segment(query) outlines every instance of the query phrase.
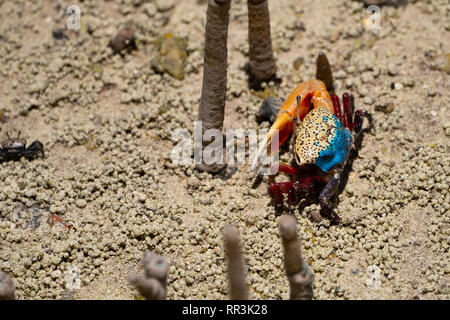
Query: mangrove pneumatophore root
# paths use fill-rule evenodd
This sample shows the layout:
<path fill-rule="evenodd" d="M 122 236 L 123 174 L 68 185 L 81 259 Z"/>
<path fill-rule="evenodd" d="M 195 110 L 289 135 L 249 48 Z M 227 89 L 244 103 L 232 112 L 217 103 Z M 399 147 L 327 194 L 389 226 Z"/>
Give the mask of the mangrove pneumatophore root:
<path fill-rule="evenodd" d="M 270 20 L 268 2 L 267 0 L 248 0 L 248 17 L 249 21 L 248 26 L 249 50 L 249 83 L 251 88 L 258 89 L 262 82 L 276 81 L 276 66 L 273 54 L 270 29 Z"/>
<path fill-rule="evenodd" d="M 284 248 L 284 263 L 287 276 L 290 286 L 290 300 L 305 300 L 312 299 L 313 295 L 313 275 L 311 270 L 307 263 L 303 259 L 301 253 L 299 240 L 297 236 L 297 232 L 296 219 L 290 215 L 283 215 L 280 219 L 280 231 L 282 239 L 282 243 Z"/>
<path fill-rule="evenodd" d="M 0 300 L 14 300 L 15 298 L 15 287 L 13 282 L 9 275 L 4 272 L 0 271 Z"/>
<path fill-rule="evenodd" d="M 332 73 L 330 64 L 328 59 L 325 53 L 321 52 L 320 51 L 317 58 L 316 67 L 316 79 L 323 81 L 326 86 L 327 91 L 332 95 L 334 94 L 334 86 Z"/>
<path fill-rule="evenodd" d="M 245 276 L 241 252 L 239 241 L 239 235 L 238 230 L 233 226 L 229 225 L 225 227 L 224 232 L 225 254 L 228 261 L 228 274 L 230 290 L 230 298 L 233 300 L 248 300 L 248 291 L 245 280 Z"/>
<path fill-rule="evenodd" d="M 221 131 L 223 127 L 224 116 L 224 112 L 226 101 L 227 79 L 227 39 L 229 19 L 230 0 L 209 0 L 208 4 L 205 31 L 204 60 L 203 79 L 202 90 L 199 109 L 199 118 L 202 122 L 202 135 L 205 130 L 213 128 Z M 196 165 L 197 170 L 206 171 L 211 173 L 215 173 L 223 169 L 225 165 L 220 163 L 206 164 L 202 163 Z M 203 141 L 203 147 L 209 144 L 210 141 Z M 217 152 L 222 154 L 223 150 L 217 150 Z M 218 145 L 217 148 L 224 148 Z"/>
<path fill-rule="evenodd" d="M 143 297 L 148 300 L 162 300 L 166 298 L 167 289 L 166 288 L 166 283 L 168 272 L 168 265 L 164 257 L 149 251 L 144 254 L 143 261 L 145 275 L 143 276 L 132 272 L 128 277 L 128 281 L 136 287 L 136 288 Z"/>

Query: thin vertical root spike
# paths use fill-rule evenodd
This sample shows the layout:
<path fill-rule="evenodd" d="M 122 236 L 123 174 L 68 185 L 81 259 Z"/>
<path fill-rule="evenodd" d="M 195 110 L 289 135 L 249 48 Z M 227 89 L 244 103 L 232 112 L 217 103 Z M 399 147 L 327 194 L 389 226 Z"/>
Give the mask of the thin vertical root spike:
<path fill-rule="evenodd" d="M 199 109 L 199 120 L 202 121 L 202 134 L 208 129 L 214 128 L 221 131 L 223 127 L 224 116 L 226 101 L 227 79 L 227 43 L 230 3 L 231 0 L 210 0 L 208 3 L 205 30 L 204 61 L 202 90 Z M 211 164 L 197 163 L 196 168 L 201 171 L 207 171 L 211 173 L 216 173 L 222 170 L 226 166 L 222 163 L 215 163 Z M 203 141 L 202 147 L 206 147 L 209 141 Z"/>
<path fill-rule="evenodd" d="M 149 251 L 144 254 L 143 262 L 145 273 L 144 275 L 139 275 L 135 273 L 128 274 L 128 281 L 133 285 L 134 285 L 141 295 L 147 300 L 165 300 L 167 291 L 166 286 L 166 281 L 168 273 L 168 265 L 164 257 Z"/>
<path fill-rule="evenodd" d="M 0 271 L 0 300 L 14 300 L 15 298 L 15 287 L 13 282 L 9 275 L 4 272 Z"/>
<path fill-rule="evenodd" d="M 334 94 L 334 85 L 332 73 L 330 64 L 326 55 L 324 52 L 319 52 L 317 59 L 316 66 L 316 79 L 323 81 L 325 83 L 327 90 L 330 94 Z"/>
<path fill-rule="evenodd" d="M 249 22 L 248 27 L 249 49 L 249 86 L 254 89 L 259 89 L 262 82 L 267 82 L 271 81 L 280 82 L 276 77 L 276 66 L 272 48 L 272 43 L 270 29 L 270 19 L 268 1 L 266 0 L 247 0 L 248 12 L 248 16 Z"/>
<path fill-rule="evenodd" d="M 313 295 L 313 275 L 311 270 L 307 263 L 303 260 L 300 248 L 300 244 L 297 233 L 296 219 L 290 215 L 283 215 L 280 219 L 280 231 L 282 239 L 282 243 L 284 248 L 284 262 L 286 273 L 290 286 L 290 300 L 303 300 L 312 299 Z"/>
<path fill-rule="evenodd" d="M 240 246 L 239 241 L 239 234 L 237 228 L 233 226 L 229 225 L 224 228 L 224 237 L 225 251 L 226 257 L 228 261 L 228 274 L 230 290 L 230 298 L 233 300 L 248 300 L 248 290 L 245 281 L 245 276 Z"/>

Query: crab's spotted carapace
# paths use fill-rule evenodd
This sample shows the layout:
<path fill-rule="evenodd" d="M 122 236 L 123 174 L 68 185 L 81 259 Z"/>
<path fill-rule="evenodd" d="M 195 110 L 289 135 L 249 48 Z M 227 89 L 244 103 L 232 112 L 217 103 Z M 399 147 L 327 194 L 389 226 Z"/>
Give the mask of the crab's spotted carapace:
<path fill-rule="evenodd" d="M 295 144 L 295 153 L 297 164 L 301 165 L 308 164 L 315 164 L 324 172 L 328 172 L 336 165 L 342 163 L 346 160 L 351 144 L 351 136 L 349 132 L 334 114 L 329 109 L 323 108 L 316 108 L 307 114 L 300 125 L 297 130 L 297 136 Z"/>

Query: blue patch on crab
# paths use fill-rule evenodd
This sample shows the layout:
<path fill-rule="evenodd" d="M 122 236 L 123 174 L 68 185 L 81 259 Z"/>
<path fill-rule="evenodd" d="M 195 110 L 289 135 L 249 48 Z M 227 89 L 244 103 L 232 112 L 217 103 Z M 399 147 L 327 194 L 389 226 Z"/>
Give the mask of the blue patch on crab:
<path fill-rule="evenodd" d="M 327 149 L 320 151 L 319 156 L 316 160 L 316 165 L 325 173 L 332 169 L 336 165 L 344 162 L 346 159 L 351 146 L 351 136 L 349 132 L 342 124 L 334 114 L 333 116 L 336 124 L 336 128 L 337 129 L 333 130 L 335 134 Z"/>

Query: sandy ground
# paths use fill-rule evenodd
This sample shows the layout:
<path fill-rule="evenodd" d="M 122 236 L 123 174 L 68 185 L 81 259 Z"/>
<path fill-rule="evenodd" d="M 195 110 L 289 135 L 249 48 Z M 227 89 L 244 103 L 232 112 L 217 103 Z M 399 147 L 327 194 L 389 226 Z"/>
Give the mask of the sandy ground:
<path fill-rule="evenodd" d="M 171 134 L 179 127 L 191 131 L 198 114 L 203 58 L 203 35 L 206 7 L 205 1 L 151 1 L 129 0 L 95 1 L 0 1 L 0 133 L 20 131 L 28 141 L 39 140 L 45 144 L 47 159 L 0 163 L 0 269 L 10 274 L 16 285 L 18 299 L 135 299 L 137 293 L 125 280 L 130 271 L 143 272 L 139 262 L 146 249 L 165 255 L 170 263 L 168 299 L 227 299 L 228 293 L 221 231 L 227 222 L 239 227 L 247 272 L 251 299 L 288 299 L 288 289 L 278 228 L 278 217 L 267 193 L 267 178 L 254 187 L 255 177 L 245 164 L 229 179 L 193 171 L 193 166 L 181 167 L 171 163 L 170 152 L 176 143 Z M 446 1 L 416 1 L 400 8 L 381 7 L 381 30 L 366 30 L 361 21 L 368 16 L 361 2 L 348 0 L 336 1 L 270 0 L 273 46 L 282 83 L 272 90 L 284 98 L 298 83 L 314 77 L 316 53 L 325 51 L 332 65 L 338 94 L 348 91 L 354 93 L 357 107 L 371 112 L 376 123 L 375 130 L 365 135 L 360 152 L 349 169 L 348 181 L 333 203 L 344 222 L 332 227 L 328 220 L 313 223 L 308 216 L 319 207 L 313 202 L 304 202 L 289 211 L 296 216 L 304 254 L 315 275 L 315 299 L 449 299 L 449 239 L 450 127 L 449 102 L 450 4 Z M 268 128 L 268 123 L 258 124 L 254 115 L 261 102 L 261 94 L 248 91 L 244 65 L 248 57 L 246 1 L 233 0 L 230 18 L 228 92 L 225 127 L 244 128 Z M 160 75 L 150 68 L 150 60 L 157 55 L 155 39 L 167 32 L 189 38 L 184 80 L 176 80 L 167 74 Z M 130 19 L 137 25 L 137 50 L 122 57 L 107 47 L 108 41 Z M 71 3 L 81 8 L 81 30 L 67 33 L 68 39 L 53 39 L 52 29 L 64 27 L 68 16 L 63 13 Z M 305 59 L 297 71 L 292 65 L 299 57 Z M 79 272 L 80 287 L 70 275 Z M 288 161 L 293 156 L 286 152 L 281 158 Z M 50 217 L 63 219 L 52 225 Z"/>

